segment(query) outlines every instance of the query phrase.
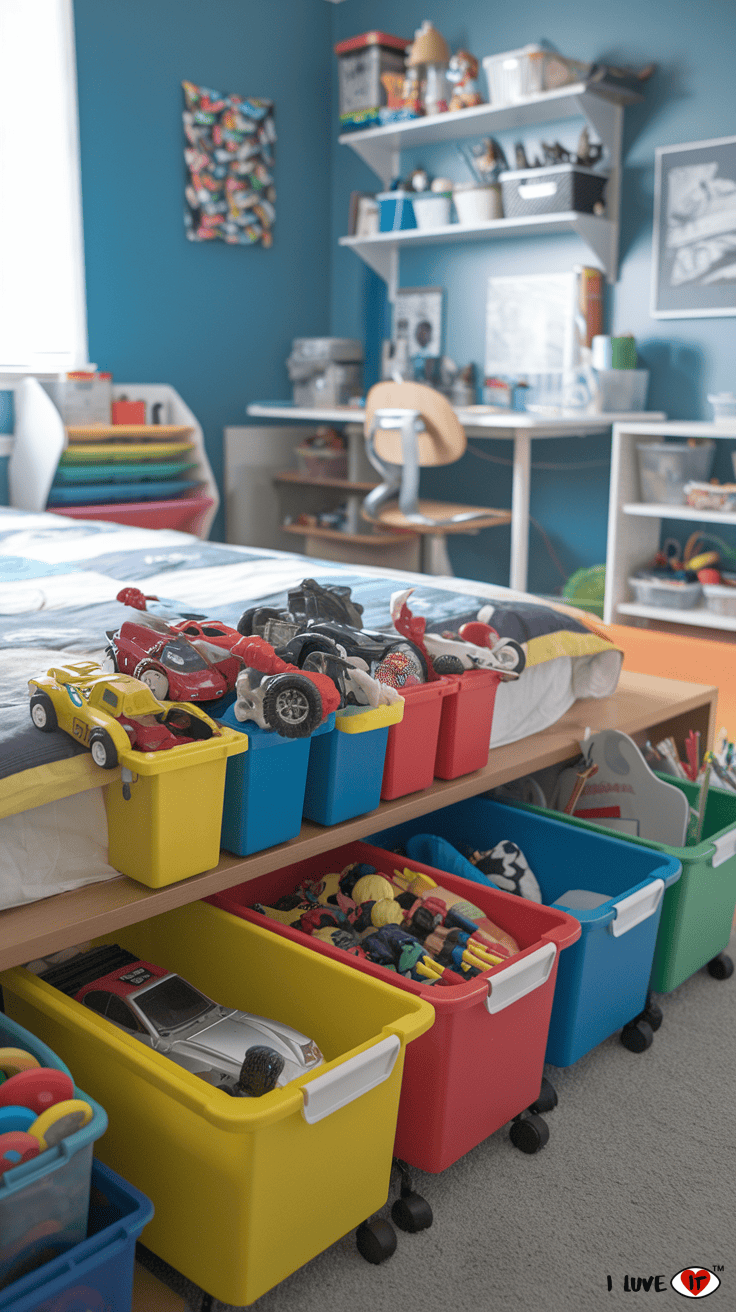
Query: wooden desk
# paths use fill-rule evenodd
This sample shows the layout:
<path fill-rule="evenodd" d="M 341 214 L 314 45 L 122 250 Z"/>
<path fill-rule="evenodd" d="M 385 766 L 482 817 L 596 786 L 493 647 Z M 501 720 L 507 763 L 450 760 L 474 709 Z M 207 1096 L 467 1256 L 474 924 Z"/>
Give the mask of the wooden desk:
<path fill-rule="evenodd" d="M 508 746 L 493 749 L 484 769 L 452 781 L 436 781 L 427 790 L 380 805 L 378 810 L 327 828 L 305 821 L 297 838 L 243 859 L 223 853 L 217 868 L 156 891 L 123 876 L 0 912 L 0 969 L 6 969 L 146 919 L 338 846 L 493 788 L 529 772 L 566 761 L 577 755 L 586 729 L 616 728 L 633 735 L 655 729 L 659 737 L 671 733 L 680 744 L 690 729 L 699 730 L 703 743 L 712 744 L 718 688 L 623 672 L 616 693 L 603 700 L 579 700 L 554 726 Z"/>

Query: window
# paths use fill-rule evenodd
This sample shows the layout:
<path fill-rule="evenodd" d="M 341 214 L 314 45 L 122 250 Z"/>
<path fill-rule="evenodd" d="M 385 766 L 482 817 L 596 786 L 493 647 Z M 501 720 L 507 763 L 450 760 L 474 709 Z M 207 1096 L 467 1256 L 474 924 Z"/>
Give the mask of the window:
<path fill-rule="evenodd" d="M 169 976 L 156 986 L 136 997 L 136 1005 L 158 1031 L 166 1031 L 175 1029 L 191 1023 L 214 1008 L 214 1004 L 186 981 L 177 976 Z"/>
<path fill-rule="evenodd" d="M 0 370 L 10 373 L 49 373 L 77 369 L 87 364 L 87 346 L 75 56 L 72 0 L 0 0 L 0 306 Z"/>
<path fill-rule="evenodd" d="M 121 997 L 111 994 L 106 1014 L 107 1019 L 133 1032 L 146 1033 L 145 1028 L 129 1008 Z"/>

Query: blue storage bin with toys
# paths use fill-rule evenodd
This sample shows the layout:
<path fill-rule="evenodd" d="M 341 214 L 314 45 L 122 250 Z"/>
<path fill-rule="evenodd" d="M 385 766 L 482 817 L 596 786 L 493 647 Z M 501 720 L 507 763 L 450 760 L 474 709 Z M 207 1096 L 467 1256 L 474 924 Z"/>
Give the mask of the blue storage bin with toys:
<path fill-rule="evenodd" d="M 372 836 L 368 841 L 384 849 L 401 848 L 409 861 L 413 858 L 482 883 L 494 882 L 508 892 L 519 886 L 545 905 L 559 907 L 581 922 L 581 939 L 561 955 L 545 1059 L 551 1064 L 565 1068 L 620 1029 L 624 1046 L 639 1053 L 652 1043 L 652 1031 L 643 1019 L 665 889 L 679 880 L 682 867 L 675 857 L 589 829 L 577 829 L 560 820 L 481 797 L 470 799 Z M 479 853 L 488 854 L 481 864 L 494 872 L 491 878 L 474 864 Z M 522 853 L 526 863 L 517 860 L 517 850 Z"/>
<path fill-rule="evenodd" d="M 218 717 L 223 724 L 248 736 L 250 750 L 228 760 L 225 788 L 221 844 L 225 850 L 239 856 L 246 856 L 296 837 L 300 833 L 310 755 L 311 737 L 289 739 L 254 723 L 238 721 L 231 706 Z M 330 733 L 334 730 L 335 716 L 333 712 L 316 731 L 316 735 Z"/>
<path fill-rule="evenodd" d="M 332 825 L 375 809 L 379 806 L 388 738 L 390 725 L 402 722 L 404 711 L 404 700 L 400 697 L 395 703 L 375 707 L 351 706 L 340 709 L 336 714 L 334 726 L 330 732 L 312 734 L 303 813 L 306 818 L 322 825 Z"/>
<path fill-rule="evenodd" d="M 0 1292 L 0 1312 L 131 1312 L 136 1241 L 153 1215 L 153 1206 L 145 1196 L 101 1163 L 93 1162 L 87 1237 L 66 1252 L 22 1277 Z"/>
<path fill-rule="evenodd" d="M 44 1043 L 6 1016 L 0 1013 L 0 1068 L 5 1079 L 0 1084 L 0 1153 L 7 1168 L 0 1175 L 0 1290 L 22 1275 L 62 1253 L 86 1238 L 94 1141 L 107 1129 L 107 1116 L 100 1106 L 74 1086 L 69 1069 Z M 64 1103 L 64 1112 L 84 1123 L 54 1144 L 49 1120 Z M 27 1141 L 35 1137 L 42 1149 L 35 1154 Z M 50 1142 L 43 1141 L 44 1126 Z M 68 1105 L 73 1101 L 86 1107 Z"/>

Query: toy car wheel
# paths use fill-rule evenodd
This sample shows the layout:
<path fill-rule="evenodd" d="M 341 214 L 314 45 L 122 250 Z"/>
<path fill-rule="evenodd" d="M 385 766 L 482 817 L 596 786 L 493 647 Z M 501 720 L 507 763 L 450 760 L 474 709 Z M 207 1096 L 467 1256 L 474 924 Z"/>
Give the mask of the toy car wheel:
<path fill-rule="evenodd" d="M 646 1020 L 638 1018 L 636 1020 L 628 1023 L 621 1032 L 621 1043 L 630 1051 L 636 1053 L 643 1053 L 653 1044 L 653 1030 Z"/>
<path fill-rule="evenodd" d="M 549 1128 L 541 1116 L 532 1114 L 511 1123 L 510 1138 L 513 1145 L 521 1151 L 527 1154 L 533 1154 L 541 1150 L 549 1140 Z"/>
<path fill-rule="evenodd" d="M 706 964 L 708 972 L 713 978 L 721 981 L 730 978 L 734 972 L 734 964 L 731 958 L 723 952 Z"/>
<path fill-rule="evenodd" d="M 378 1266 L 392 1256 L 396 1249 L 397 1241 L 395 1232 L 391 1224 L 378 1216 L 372 1220 L 363 1222 L 356 1230 L 356 1245 L 361 1256 L 367 1261 Z"/>
<path fill-rule="evenodd" d="M 443 676 L 452 675 L 458 675 L 463 673 L 465 669 L 460 658 L 454 655 L 448 654 L 443 654 L 434 658 L 432 663 L 434 671 L 437 675 Z"/>
<path fill-rule="evenodd" d="M 243 636 L 249 637 L 253 635 L 253 618 L 258 608 L 248 608 L 241 616 L 237 623 L 237 631 Z"/>
<path fill-rule="evenodd" d="M 493 649 L 494 667 L 510 673 L 521 674 L 525 668 L 526 660 L 526 655 L 521 645 L 512 639 L 501 639 Z"/>
<path fill-rule="evenodd" d="M 164 670 L 154 662 L 143 660 L 136 667 L 134 671 L 134 677 L 147 685 L 157 699 L 162 701 L 168 699 L 169 687 L 169 680 Z"/>
<path fill-rule="evenodd" d="M 90 736 L 90 749 L 93 761 L 98 766 L 105 769 L 111 769 L 118 765 L 118 755 L 116 746 L 111 736 L 106 730 L 99 728 L 93 730 Z"/>
<path fill-rule="evenodd" d="M 108 644 L 105 650 L 105 667 L 109 668 L 110 671 L 115 673 L 119 672 L 116 652 L 114 647 L 110 644 Z"/>
<path fill-rule="evenodd" d="M 283 1056 L 266 1045 L 255 1045 L 247 1051 L 238 1079 L 238 1086 L 247 1096 L 256 1097 L 264 1095 L 274 1089 L 285 1065 Z"/>
<path fill-rule="evenodd" d="M 427 663 L 423 654 L 419 648 L 413 643 L 409 641 L 394 643 L 390 648 L 390 651 L 397 651 L 407 656 L 412 667 L 412 672 L 423 682 L 427 682 L 429 672 L 427 667 Z M 433 661 L 433 665 L 436 670 L 436 661 Z"/>
<path fill-rule="evenodd" d="M 433 1222 L 433 1213 L 430 1205 L 423 1197 L 412 1191 L 402 1196 L 394 1202 L 391 1213 L 393 1222 L 403 1231 L 411 1233 L 417 1233 L 431 1226 Z"/>
<path fill-rule="evenodd" d="M 555 1109 L 558 1103 L 558 1097 L 555 1088 L 547 1078 L 543 1077 L 539 1096 L 530 1106 L 528 1110 L 532 1113 L 547 1113 Z"/>
<path fill-rule="evenodd" d="M 316 685 L 304 675 L 281 674 L 274 676 L 264 694 L 262 710 L 267 725 L 281 735 L 290 738 L 306 737 L 316 729 L 322 721 L 323 715 L 322 698 Z"/>
<path fill-rule="evenodd" d="M 47 693 L 37 692 L 30 699 L 30 713 L 32 721 L 35 727 L 45 732 L 52 732 L 59 726 L 53 702 Z"/>

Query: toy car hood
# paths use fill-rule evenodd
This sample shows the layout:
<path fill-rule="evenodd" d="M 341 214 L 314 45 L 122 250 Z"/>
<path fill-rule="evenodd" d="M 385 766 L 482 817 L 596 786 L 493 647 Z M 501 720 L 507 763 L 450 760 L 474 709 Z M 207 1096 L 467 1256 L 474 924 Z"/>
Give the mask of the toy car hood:
<path fill-rule="evenodd" d="M 229 1066 L 237 1079 L 247 1050 L 256 1045 L 264 1045 L 274 1049 L 284 1058 L 284 1067 L 277 1081 L 277 1087 L 281 1087 L 300 1075 L 322 1063 L 324 1059 L 315 1043 L 306 1036 L 280 1023 L 266 1021 L 254 1015 L 232 1012 L 209 1025 L 198 1028 L 195 1034 L 177 1041 L 177 1050 L 192 1056 L 203 1055 L 214 1065 Z"/>

